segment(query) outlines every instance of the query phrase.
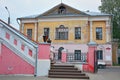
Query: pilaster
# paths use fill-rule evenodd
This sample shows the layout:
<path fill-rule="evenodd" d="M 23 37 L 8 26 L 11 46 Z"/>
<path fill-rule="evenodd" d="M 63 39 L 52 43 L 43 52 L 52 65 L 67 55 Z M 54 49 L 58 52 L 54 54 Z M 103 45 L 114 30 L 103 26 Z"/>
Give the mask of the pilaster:
<path fill-rule="evenodd" d="M 93 38 L 92 31 L 93 31 L 92 28 L 92 23 L 94 22 L 90 21 L 90 42 L 93 42 Z"/>

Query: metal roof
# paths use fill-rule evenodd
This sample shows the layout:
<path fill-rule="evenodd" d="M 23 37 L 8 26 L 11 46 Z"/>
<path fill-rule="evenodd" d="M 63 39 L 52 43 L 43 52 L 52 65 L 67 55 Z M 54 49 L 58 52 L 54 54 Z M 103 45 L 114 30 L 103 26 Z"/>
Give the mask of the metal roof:
<path fill-rule="evenodd" d="M 110 14 L 102 13 L 98 12 L 94 12 L 86 11 L 87 12 L 83 12 L 91 16 L 110 16 Z"/>
<path fill-rule="evenodd" d="M 62 3 L 63 4 L 60 4 L 45 12 L 41 14 L 33 15 L 22 17 L 17 19 L 30 19 L 41 18 L 54 17 L 70 17 L 83 16 L 110 16 L 112 15 L 98 12 L 92 12 L 88 11 L 84 12 L 86 11 L 81 11 L 73 8 L 67 5 Z M 54 14 L 50 15 L 52 14 L 48 15 L 44 15 L 47 13 L 59 6 L 62 5 L 63 5 L 71 8 L 75 10 L 80 12 L 81 13 L 83 14 Z"/>

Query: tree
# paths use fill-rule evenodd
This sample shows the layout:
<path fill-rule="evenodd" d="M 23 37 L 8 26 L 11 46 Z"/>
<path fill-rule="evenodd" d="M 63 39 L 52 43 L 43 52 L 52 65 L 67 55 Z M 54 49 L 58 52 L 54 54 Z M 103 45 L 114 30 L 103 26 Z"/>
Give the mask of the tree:
<path fill-rule="evenodd" d="M 120 41 L 120 0 L 101 0 L 101 4 L 102 3 L 100 7 L 99 5 L 99 9 L 102 13 L 106 13 L 114 15 L 113 16 L 112 20 L 113 28 L 113 39 L 119 39 L 119 43 Z"/>

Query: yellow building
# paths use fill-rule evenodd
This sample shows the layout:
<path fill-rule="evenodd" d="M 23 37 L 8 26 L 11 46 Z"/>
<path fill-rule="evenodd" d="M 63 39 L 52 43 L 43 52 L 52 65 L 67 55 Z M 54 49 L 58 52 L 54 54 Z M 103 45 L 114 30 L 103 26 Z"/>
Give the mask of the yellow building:
<path fill-rule="evenodd" d="M 18 18 L 20 21 L 21 22 L 20 31 L 26 35 L 30 38 L 36 41 L 40 42 L 44 42 L 43 39 L 43 35 L 48 41 L 49 39 L 53 42 L 51 44 L 54 48 L 54 52 L 58 52 L 59 57 L 57 58 L 61 58 L 59 54 L 59 50 L 63 49 L 66 50 L 67 53 L 73 53 L 74 55 L 74 60 L 81 60 L 81 53 L 87 53 L 88 51 L 88 43 L 93 43 L 100 44 L 97 46 L 97 50 L 99 62 L 104 62 L 109 65 L 113 64 L 112 63 L 112 55 L 111 36 L 111 15 L 107 14 L 99 13 L 95 12 L 91 12 L 87 11 L 88 12 L 81 11 L 71 7 L 65 4 L 62 3 L 58 5 L 49 10 L 42 14 Z"/>

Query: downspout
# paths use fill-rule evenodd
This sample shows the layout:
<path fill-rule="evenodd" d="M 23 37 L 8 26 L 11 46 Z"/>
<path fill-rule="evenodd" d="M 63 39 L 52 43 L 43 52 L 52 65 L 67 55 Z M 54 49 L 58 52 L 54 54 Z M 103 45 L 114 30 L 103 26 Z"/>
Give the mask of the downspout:
<path fill-rule="evenodd" d="M 17 18 L 16 20 L 19 26 L 19 31 L 20 29 L 21 26 L 19 21 L 21 20 Z"/>
<path fill-rule="evenodd" d="M 38 62 L 38 48 L 39 50 L 38 46 L 35 46 L 36 51 L 35 62 L 35 66 L 34 77 L 35 77 L 39 76 L 37 74 L 37 68 L 38 64 L 37 66 Z"/>
<path fill-rule="evenodd" d="M 38 43 L 38 21 L 37 23 L 37 34 L 36 37 L 37 35 L 36 40 Z"/>

